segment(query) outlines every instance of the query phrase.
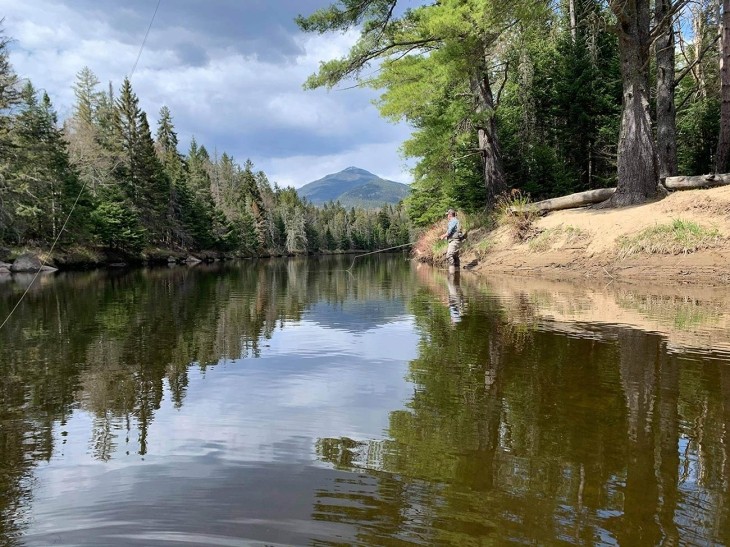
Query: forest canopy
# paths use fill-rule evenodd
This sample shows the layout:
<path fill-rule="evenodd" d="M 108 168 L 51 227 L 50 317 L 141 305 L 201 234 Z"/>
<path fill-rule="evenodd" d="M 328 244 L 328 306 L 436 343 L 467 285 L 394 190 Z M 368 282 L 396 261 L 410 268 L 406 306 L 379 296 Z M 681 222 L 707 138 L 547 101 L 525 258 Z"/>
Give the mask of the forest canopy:
<path fill-rule="evenodd" d="M 719 38 L 730 30 L 730 4 L 724 0 L 559 0 L 443 0 L 418 5 L 392 0 L 343 0 L 297 20 L 304 31 L 324 33 L 359 28 L 359 40 L 343 58 L 327 60 L 307 82 L 307 87 L 333 87 L 348 79 L 381 91 L 378 107 L 384 117 L 409 122 L 414 132 L 401 148 L 405 156 L 415 160 L 413 192 L 407 203 L 410 216 L 418 225 L 435 221 L 447 205 L 469 210 L 492 209 L 499 195 L 515 189 L 539 199 L 601 187 L 618 186 L 607 206 L 644 202 L 661 192 L 660 183 L 666 176 L 725 172 L 730 144 L 730 111 L 720 112 L 725 96 L 730 110 L 730 80 L 727 74 L 729 40 Z"/>

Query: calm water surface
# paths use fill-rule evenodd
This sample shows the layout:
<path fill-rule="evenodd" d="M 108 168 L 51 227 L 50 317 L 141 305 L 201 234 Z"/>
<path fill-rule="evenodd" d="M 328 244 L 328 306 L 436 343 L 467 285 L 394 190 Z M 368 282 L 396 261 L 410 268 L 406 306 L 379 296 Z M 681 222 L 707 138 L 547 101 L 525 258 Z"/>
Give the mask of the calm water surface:
<path fill-rule="evenodd" d="M 165 269 L 62 274 L 40 278 L 0 334 L 0 545 L 17 546 L 472 545 L 520 544 L 721 545 L 730 543 L 730 307 L 725 291 L 656 287 L 578 286 L 515 278 L 481 280 L 416 266 L 400 256 L 356 260 L 347 258 L 280 260 Z M 0 277 L 0 320 L 6 317 L 31 278 Z"/>

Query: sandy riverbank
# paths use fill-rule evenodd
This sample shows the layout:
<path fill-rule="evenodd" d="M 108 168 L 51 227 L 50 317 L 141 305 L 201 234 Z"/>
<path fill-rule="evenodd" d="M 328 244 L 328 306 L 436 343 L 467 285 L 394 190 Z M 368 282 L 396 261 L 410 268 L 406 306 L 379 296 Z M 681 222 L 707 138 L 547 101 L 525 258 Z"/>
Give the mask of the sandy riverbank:
<path fill-rule="evenodd" d="M 472 270 L 478 274 L 513 273 L 550 278 L 587 278 L 659 280 L 688 283 L 721 284 L 730 283 L 730 186 L 711 189 L 675 192 L 661 200 L 643 205 L 611 210 L 575 209 L 553 212 L 532 222 L 529 236 L 520 242 L 509 225 L 504 225 L 487 234 L 479 234 L 466 245 L 462 257 L 462 266 L 479 260 Z M 633 241 L 648 229 L 671 225 L 677 221 L 701 227 L 704 234 L 715 234 L 705 238 L 699 249 L 689 251 L 639 252 L 626 256 L 627 240 Z"/>

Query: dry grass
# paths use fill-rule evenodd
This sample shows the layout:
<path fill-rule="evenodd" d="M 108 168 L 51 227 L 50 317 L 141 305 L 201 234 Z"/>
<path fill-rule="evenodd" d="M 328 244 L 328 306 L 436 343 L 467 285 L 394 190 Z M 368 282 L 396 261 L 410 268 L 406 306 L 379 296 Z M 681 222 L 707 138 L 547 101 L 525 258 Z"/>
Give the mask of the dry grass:
<path fill-rule="evenodd" d="M 57 251 L 54 260 L 61 262 L 66 262 L 90 264 L 99 264 L 104 262 L 104 255 L 96 249 L 80 245 L 74 245 L 64 251 Z"/>
<path fill-rule="evenodd" d="M 657 254 L 674 255 L 691 253 L 703 249 L 716 247 L 725 239 L 716 228 L 706 228 L 694 222 L 675 218 L 670 224 L 664 224 L 644 229 L 635 236 L 626 236 L 619 238 L 617 253 L 620 259 L 636 254 Z"/>
<path fill-rule="evenodd" d="M 480 257 L 487 252 L 487 247 L 479 235 L 492 229 L 494 225 L 494 216 L 486 212 L 468 213 L 457 212 L 457 217 L 460 221 L 461 231 L 465 234 L 465 238 L 462 242 L 461 255 L 474 251 Z M 439 238 L 446 231 L 447 223 L 445 219 L 437 223 L 421 234 L 413 248 L 413 254 L 419 261 L 437 263 L 444 261 L 447 246 L 447 242 Z"/>
<path fill-rule="evenodd" d="M 501 226 L 508 226 L 512 235 L 515 240 L 520 242 L 528 240 L 534 237 L 539 233 L 533 224 L 540 216 L 540 212 L 530 206 L 531 202 L 530 197 L 518 190 L 512 190 L 510 193 L 501 195 L 497 201 L 497 223 Z"/>
<path fill-rule="evenodd" d="M 437 257 L 445 253 L 446 242 L 439 238 L 445 232 L 446 226 L 444 222 L 439 222 L 431 227 L 420 236 L 413 247 L 413 253 L 418 260 L 424 262 L 437 262 Z"/>

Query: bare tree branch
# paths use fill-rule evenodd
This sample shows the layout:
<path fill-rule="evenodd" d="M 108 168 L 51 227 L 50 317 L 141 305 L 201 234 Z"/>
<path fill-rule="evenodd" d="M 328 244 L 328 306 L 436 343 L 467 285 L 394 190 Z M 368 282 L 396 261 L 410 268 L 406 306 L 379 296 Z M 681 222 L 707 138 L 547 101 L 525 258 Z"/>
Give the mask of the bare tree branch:
<path fill-rule="evenodd" d="M 504 62 L 504 75 L 503 80 L 498 90 L 495 101 L 495 109 L 499 105 L 501 94 L 506 84 L 508 76 L 509 65 L 509 61 Z"/>
<path fill-rule="evenodd" d="M 673 85 L 676 87 L 686 75 L 690 72 L 694 72 L 694 67 L 703 60 L 705 55 L 715 44 L 720 38 L 720 34 L 717 34 L 713 40 L 704 47 L 702 51 L 698 54 L 696 59 L 689 65 L 682 70 L 675 80 Z M 686 60 L 686 54 L 685 57 Z"/>
<path fill-rule="evenodd" d="M 671 21 L 677 13 L 687 5 L 692 0 L 679 0 L 670 7 L 662 20 L 650 31 L 649 40 L 651 44 L 663 33 L 667 26 L 672 25 Z"/>

